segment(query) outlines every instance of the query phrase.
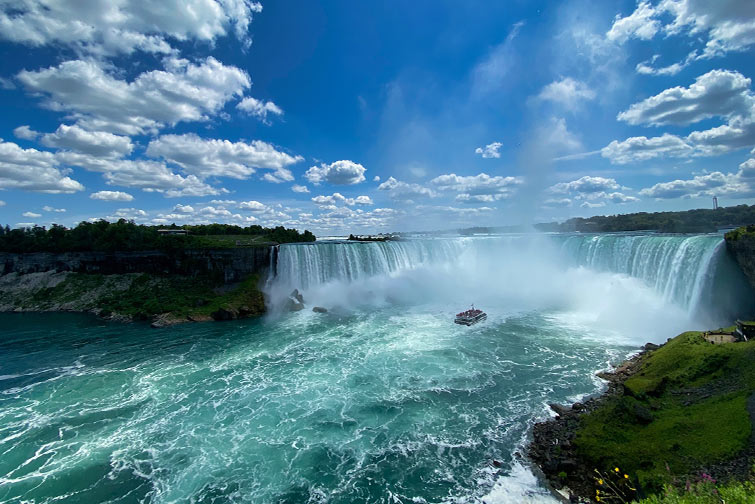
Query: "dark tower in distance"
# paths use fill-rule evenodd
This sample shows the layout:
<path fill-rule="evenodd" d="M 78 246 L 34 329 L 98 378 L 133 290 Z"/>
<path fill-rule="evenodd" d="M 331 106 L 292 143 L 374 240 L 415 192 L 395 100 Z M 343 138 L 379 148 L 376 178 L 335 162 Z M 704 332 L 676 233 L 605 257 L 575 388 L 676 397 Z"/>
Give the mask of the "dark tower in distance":
<path fill-rule="evenodd" d="M 718 201 L 717 196 L 713 196 L 713 209 L 716 210 L 718 209 Z"/>

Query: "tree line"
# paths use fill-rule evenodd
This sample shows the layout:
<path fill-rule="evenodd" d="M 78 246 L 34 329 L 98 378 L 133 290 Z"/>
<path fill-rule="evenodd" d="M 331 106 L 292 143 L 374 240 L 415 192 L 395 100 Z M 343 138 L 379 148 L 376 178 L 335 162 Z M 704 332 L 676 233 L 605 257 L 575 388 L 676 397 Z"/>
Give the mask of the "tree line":
<path fill-rule="evenodd" d="M 648 213 L 644 212 L 606 216 L 597 216 L 586 218 L 573 218 L 560 223 L 535 224 L 536 228 L 542 231 L 581 232 L 607 232 L 651 230 L 660 232 L 675 233 L 689 233 L 714 232 L 720 229 L 755 223 L 755 205 L 743 205 L 728 207 L 720 207 L 716 209 L 697 209 L 685 211 Z"/>
<path fill-rule="evenodd" d="M 121 218 L 116 223 L 103 220 L 92 222 L 82 222 L 71 228 L 56 224 L 49 228 L 40 226 L 12 229 L 8 226 L 0 227 L 0 251 L 20 253 L 29 252 L 108 251 L 167 250 L 211 247 L 214 243 L 207 237 L 222 235 L 239 235 L 260 237 L 259 241 L 280 243 L 311 242 L 317 239 L 308 229 L 301 233 L 295 229 L 288 229 L 282 226 L 267 228 L 257 225 L 243 227 L 235 225 L 219 224 L 176 226 L 172 225 L 167 227 L 140 225 Z M 158 232 L 158 229 L 182 229 L 189 232 L 185 235 L 166 235 Z"/>

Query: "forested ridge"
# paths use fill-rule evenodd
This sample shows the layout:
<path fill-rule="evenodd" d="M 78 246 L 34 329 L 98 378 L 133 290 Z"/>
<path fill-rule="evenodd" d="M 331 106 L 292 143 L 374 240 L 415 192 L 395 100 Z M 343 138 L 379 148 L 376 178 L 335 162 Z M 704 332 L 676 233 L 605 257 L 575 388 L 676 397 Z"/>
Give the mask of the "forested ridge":
<path fill-rule="evenodd" d="M 714 232 L 720 229 L 755 223 L 755 205 L 743 205 L 728 207 L 721 207 L 717 209 L 697 209 L 685 211 L 648 213 L 644 212 L 604 216 L 595 216 L 587 218 L 573 218 L 560 223 L 555 223 L 536 224 L 536 228 L 543 231 L 552 231 L 609 232 L 651 230 L 672 233 L 685 233 Z"/>
<path fill-rule="evenodd" d="M 295 229 L 288 229 L 282 226 L 267 228 L 257 225 L 245 227 L 235 225 L 221 224 L 174 226 L 147 226 L 122 219 L 112 223 L 107 221 L 83 222 L 72 228 L 54 224 L 49 228 L 38 226 L 14 229 L 0 226 L 0 252 L 44 252 L 99 251 L 171 250 L 186 248 L 221 248 L 233 246 L 238 242 L 234 237 L 245 239 L 244 244 L 261 244 L 303 242 L 314 242 L 316 238 L 308 229 L 301 233 Z M 158 229 L 188 230 L 187 235 L 167 235 L 159 233 Z"/>

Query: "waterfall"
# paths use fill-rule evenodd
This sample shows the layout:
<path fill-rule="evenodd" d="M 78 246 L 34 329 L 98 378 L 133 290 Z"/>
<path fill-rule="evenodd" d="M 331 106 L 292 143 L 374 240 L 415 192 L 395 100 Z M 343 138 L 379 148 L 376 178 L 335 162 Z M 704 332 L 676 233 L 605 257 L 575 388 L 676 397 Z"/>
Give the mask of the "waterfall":
<path fill-rule="evenodd" d="M 281 246 L 277 263 L 278 281 L 288 286 L 298 286 L 305 289 L 312 286 L 336 280 L 345 281 L 352 281 L 377 275 L 390 274 L 420 266 L 452 261 L 460 255 L 467 245 L 467 239 L 439 240 L 415 240 L 376 242 L 317 242 L 313 244 L 290 244 Z"/>
<path fill-rule="evenodd" d="M 282 290 L 295 288 L 306 289 L 334 282 L 350 283 L 376 277 L 391 277 L 416 268 L 434 268 L 437 275 L 458 274 L 478 278 L 481 270 L 493 280 L 499 268 L 556 268 L 564 271 L 570 268 L 580 267 L 594 271 L 626 275 L 640 280 L 666 300 L 692 313 L 698 312 L 735 313 L 742 309 L 738 300 L 752 295 L 741 273 L 725 251 L 721 235 L 670 235 L 618 233 L 589 235 L 579 234 L 523 235 L 419 239 L 379 242 L 319 242 L 311 244 L 289 244 L 280 246 L 277 255 L 277 264 L 270 270 L 277 276 L 270 281 Z M 510 284 L 501 284 L 502 288 L 513 288 Z"/>
<path fill-rule="evenodd" d="M 605 234 L 588 236 L 579 235 L 565 237 L 561 248 L 565 257 L 574 264 L 596 270 L 625 274 L 642 280 L 669 301 L 674 302 L 688 309 L 694 309 L 699 305 L 704 288 L 710 287 L 712 259 L 723 245 L 722 237 L 715 235 L 681 236 L 659 235 L 637 235 Z"/>

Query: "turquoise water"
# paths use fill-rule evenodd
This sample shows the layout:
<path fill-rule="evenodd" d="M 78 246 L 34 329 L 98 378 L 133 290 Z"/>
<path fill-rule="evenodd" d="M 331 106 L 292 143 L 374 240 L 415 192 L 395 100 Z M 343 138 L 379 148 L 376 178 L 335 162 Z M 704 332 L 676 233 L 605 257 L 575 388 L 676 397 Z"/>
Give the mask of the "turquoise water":
<path fill-rule="evenodd" d="M 386 309 L 370 314 L 319 317 L 302 312 L 276 322 L 255 321 L 192 325 L 157 331 L 143 325 L 106 324 L 82 315 L 1 315 L 3 330 L 0 355 L 0 502 L 291 502 L 465 502 L 490 492 L 497 479 L 490 461 L 504 461 L 502 476 L 514 469 L 513 452 L 520 446 L 532 419 L 545 415 L 546 402 L 569 400 L 596 389 L 590 373 L 632 350 L 627 345 L 608 345 L 557 326 L 556 321 L 530 314 L 469 328 L 449 325 L 448 314 L 417 309 L 404 312 Z M 539 502 L 542 490 L 530 487 L 530 495 Z"/>
<path fill-rule="evenodd" d="M 325 305 L 330 313 L 276 313 L 258 320 L 186 325 L 157 330 L 142 324 L 123 325 L 74 314 L 0 314 L 0 503 L 242 503 L 329 503 L 550 502 L 550 498 L 518 457 L 532 423 L 548 416 L 547 403 L 572 401 L 600 389 L 594 373 L 629 354 L 645 341 L 661 341 L 695 324 L 688 305 L 632 272 L 610 272 L 610 265 L 560 264 L 551 254 L 563 254 L 563 242 L 551 249 L 539 242 L 514 254 L 496 242 L 460 241 L 415 261 L 408 247 L 384 267 L 360 266 L 359 253 L 350 259 L 352 271 L 372 270 L 348 277 L 313 273 L 303 290 L 308 306 Z M 486 322 L 469 328 L 452 324 L 452 315 L 473 300 L 490 315 Z M 333 247 L 292 249 L 317 272 Z M 708 270 L 718 242 L 702 243 L 708 252 L 684 267 Z M 269 287 L 271 294 L 288 289 L 291 278 L 281 274 Z"/>

